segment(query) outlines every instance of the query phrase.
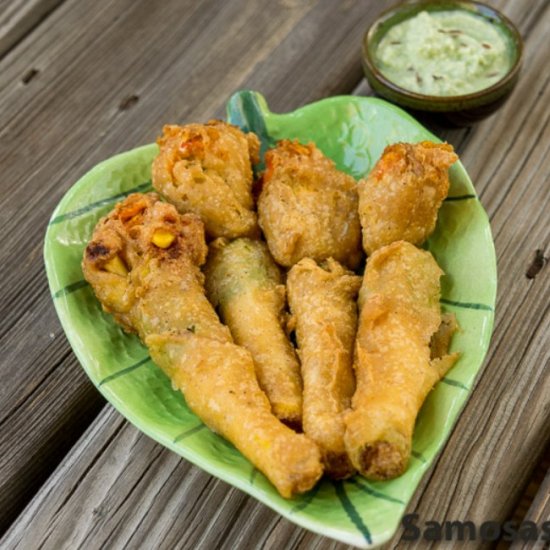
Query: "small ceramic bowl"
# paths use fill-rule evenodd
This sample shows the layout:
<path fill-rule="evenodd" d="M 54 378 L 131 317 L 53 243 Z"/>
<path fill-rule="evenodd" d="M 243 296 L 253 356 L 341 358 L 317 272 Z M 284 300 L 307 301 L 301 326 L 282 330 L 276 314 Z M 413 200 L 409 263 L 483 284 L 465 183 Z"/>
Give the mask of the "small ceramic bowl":
<path fill-rule="evenodd" d="M 447 119 L 456 124 L 463 125 L 480 119 L 490 114 L 503 104 L 510 94 L 518 80 L 523 54 L 523 42 L 520 34 L 512 22 L 497 10 L 481 2 L 465 0 L 414 0 L 401 3 L 384 12 L 371 26 L 364 35 L 362 55 L 364 72 L 370 85 L 375 92 L 389 100 L 402 106 L 420 111 L 443 113 Z M 382 74 L 375 62 L 375 52 L 382 38 L 391 27 L 424 11 L 432 12 L 445 10 L 463 10 L 482 17 L 497 27 L 504 33 L 512 60 L 510 69 L 503 78 L 491 86 L 476 92 L 463 95 L 449 96 L 426 95 L 408 90 L 397 85 Z"/>

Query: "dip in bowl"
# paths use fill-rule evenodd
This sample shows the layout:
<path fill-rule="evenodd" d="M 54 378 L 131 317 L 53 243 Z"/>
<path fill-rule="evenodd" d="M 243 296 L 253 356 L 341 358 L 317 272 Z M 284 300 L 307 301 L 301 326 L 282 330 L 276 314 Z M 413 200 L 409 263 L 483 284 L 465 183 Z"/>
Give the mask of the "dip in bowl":
<path fill-rule="evenodd" d="M 374 91 L 386 98 L 403 106 L 419 110 L 444 113 L 454 123 L 465 124 L 479 119 L 493 112 L 507 99 L 518 79 L 523 50 L 521 36 L 513 24 L 497 10 L 479 2 L 444 0 L 435 1 L 417 0 L 400 4 L 383 13 L 365 34 L 363 45 L 363 63 L 366 77 Z"/>

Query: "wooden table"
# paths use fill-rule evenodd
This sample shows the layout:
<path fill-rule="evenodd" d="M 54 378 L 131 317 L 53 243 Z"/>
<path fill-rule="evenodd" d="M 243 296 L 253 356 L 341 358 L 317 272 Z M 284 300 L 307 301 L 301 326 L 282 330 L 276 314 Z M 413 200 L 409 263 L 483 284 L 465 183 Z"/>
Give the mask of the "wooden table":
<path fill-rule="evenodd" d="M 2 196 L 1 230 L 0 500 L 0 547 L 39 548 L 154 547 L 225 548 L 322 548 L 339 546 L 291 524 L 240 491 L 218 481 L 141 434 L 109 406 L 89 382 L 66 341 L 55 314 L 44 273 L 42 247 L 47 219 L 66 190 L 94 164 L 117 153 L 154 140 L 164 122 L 198 121 L 223 116 L 225 100 L 238 88 L 261 90 L 275 111 L 288 111 L 316 99 L 337 94 L 371 94 L 362 76 L 359 53 L 363 30 L 389 2 L 358 0 L 200 1 L 184 0 L 0 0 L 0 156 Z M 549 5 L 545 0 L 491 0 L 517 24 L 526 41 L 525 63 L 520 82 L 510 101 L 493 116 L 471 127 L 448 130 L 427 116 L 422 121 L 457 148 L 490 217 L 498 255 L 499 291 L 495 331 L 485 368 L 447 446 L 425 478 L 408 509 L 426 520 L 505 521 L 511 514 L 550 441 L 549 316 L 548 254 L 550 110 Z M 526 515 L 539 523 L 550 518 L 550 481 L 547 476 Z M 399 532 L 389 547 L 417 547 L 401 542 Z"/>

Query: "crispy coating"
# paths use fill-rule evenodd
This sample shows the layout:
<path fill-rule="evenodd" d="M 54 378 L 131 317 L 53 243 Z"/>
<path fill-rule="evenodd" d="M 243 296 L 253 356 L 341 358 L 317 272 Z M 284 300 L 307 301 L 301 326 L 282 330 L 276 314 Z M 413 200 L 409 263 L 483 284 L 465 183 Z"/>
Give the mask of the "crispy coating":
<path fill-rule="evenodd" d="M 438 211 L 449 190 L 449 182 L 448 169 L 458 158 L 450 144 L 438 144 L 425 141 L 417 144 L 397 143 L 386 147 L 381 157 L 366 179 L 360 180 L 358 184 L 359 200 L 359 212 L 363 235 L 363 247 L 366 253 L 370 254 L 379 248 L 399 240 L 404 240 L 420 246 L 435 229 Z"/>
<path fill-rule="evenodd" d="M 435 339 L 440 343 L 432 355 L 430 343 L 442 323 L 439 301 L 441 270 L 429 252 L 423 251 L 404 241 L 399 241 L 378 250 L 369 258 L 360 292 L 360 311 L 354 361 L 357 388 L 352 400 L 352 410 L 346 418 L 345 444 L 353 464 L 361 474 L 370 479 L 381 480 L 397 477 L 405 471 L 410 456 L 415 420 L 425 398 L 434 385 L 456 361 L 458 354 L 444 355 L 451 335 L 446 326 Z"/>
<path fill-rule="evenodd" d="M 317 442 L 321 450 L 326 472 L 335 479 L 349 477 L 355 471 L 344 446 L 344 413 L 350 406 L 355 385 L 352 367 L 353 348 L 357 324 L 357 313 L 356 298 L 362 280 L 331 258 L 320 267 L 313 259 L 303 259 L 291 268 L 287 280 L 287 290 L 299 349 L 304 387 L 303 422 L 304 433 Z"/>
<path fill-rule="evenodd" d="M 357 185 L 352 177 L 336 169 L 334 162 L 325 156 L 313 143 L 302 145 L 296 141 L 283 140 L 265 155 L 266 168 L 258 201 L 259 224 L 263 231 L 272 255 L 279 264 L 290 267 L 306 256 L 319 261 L 331 257 L 351 268 L 357 267 L 361 259 L 360 241 L 361 231 L 357 210 L 358 206 Z"/>
<path fill-rule="evenodd" d="M 146 341 L 155 362 L 171 374 L 172 381 L 184 394 L 189 407 L 199 415 L 206 425 L 230 441 L 260 470 L 267 476 L 284 498 L 310 490 L 323 473 L 318 447 L 303 434 L 298 434 L 278 420 L 272 413 L 268 399 L 260 389 L 256 380 L 254 364 L 248 351 L 232 343 L 186 334 L 175 336 L 163 334 L 149 336 Z"/>
<path fill-rule="evenodd" d="M 103 305 L 127 330 L 136 331 L 149 348 L 152 357 L 183 393 L 190 408 L 213 430 L 229 440 L 268 477 L 284 498 L 310 489 L 322 474 L 320 454 L 316 444 L 303 435 L 295 433 L 272 414 L 268 399 L 258 386 L 250 353 L 233 342 L 228 328 L 222 325 L 205 295 L 200 265 L 205 261 L 207 251 L 202 222 L 195 214 L 179 215 L 173 206 L 159 201 L 158 196 L 152 193 L 146 195 L 132 194 L 98 223 L 83 258 L 83 272 Z"/>
<path fill-rule="evenodd" d="M 245 134 L 239 128 L 221 121 L 211 121 L 206 124 L 189 124 L 184 126 L 166 125 L 163 129 L 163 134 L 157 141 L 161 150 L 153 163 L 152 178 L 154 188 L 176 206 L 180 213 L 193 212 L 200 216 L 210 237 L 224 237 L 231 238 L 254 235 L 258 231 L 252 191 L 253 176 L 252 165 L 258 162 L 259 140 L 254 133 Z"/>
<path fill-rule="evenodd" d="M 269 400 L 274 414 L 291 426 L 301 427 L 302 405 L 302 387 L 299 362 L 283 328 L 286 323 L 285 308 L 285 291 L 280 270 L 273 260 L 265 243 L 241 237 L 229 243 L 224 239 L 218 239 L 211 244 L 205 273 L 207 294 L 210 300 L 217 308 L 223 321 L 229 328 L 236 343 L 249 350 L 255 362 L 258 381 Z"/>
<path fill-rule="evenodd" d="M 137 332 L 143 341 L 148 334 L 190 330 L 226 341 L 231 341 L 229 330 L 222 326 L 202 290 L 203 276 L 198 266 L 204 263 L 207 252 L 202 221 L 194 214 L 179 215 L 173 206 L 160 201 L 156 194 L 132 194 L 122 202 L 117 204 L 112 212 L 98 222 L 91 240 L 86 249 L 82 265 L 85 277 L 92 286 L 105 311 L 112 314 L 127 332 Z M 175 239 L 169 248 L 163 249 L 153 245 L 153 235 L 159 232 L 165 232 L 174 235 Z M 127 276 L 110 272 L 107 265 L 115 258 L 119 258 L 128 272 Z M 186 303 L 187 294 L 194 298 Z"/>

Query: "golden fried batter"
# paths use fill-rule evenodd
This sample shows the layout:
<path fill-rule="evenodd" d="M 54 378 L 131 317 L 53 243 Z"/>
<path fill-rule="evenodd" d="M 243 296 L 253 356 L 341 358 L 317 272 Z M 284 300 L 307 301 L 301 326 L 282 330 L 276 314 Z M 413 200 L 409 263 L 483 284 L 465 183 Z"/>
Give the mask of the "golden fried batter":
<path fill-rule="evenodd" d="M 251 189 L 253 180 L 252 164 L 258 162 L 259 140 L 254 133 L 244 134 L 238 127 L 219 121 L 211 121 L 206 124 L 189 124 L 184 126 L 168 125 L 163 128 L 163 136 L 158 139 L 160 151 L 153 163 L 152 178 L 154 188 L 172 202 L 181 213 L 194 212 L 200 216 L 210 237 L 228 237 L 249 236 L 258 233 L 257 222 Z"/>
<path fill-rule="evenodd" d="M 438 144 L 425 141 L 417 144 L 397 143 L 386 147 L 381 157 L 367 178 L 358 182 L 359 202 L 359 212 L 363 234 L 363 248 L 369 254 L 381 247 L 399 240 L 404 240 L 420 246 L 435 229 L 438 211 L 449 190 L 449 182 L 448 169 L 458 158 L 450 144 Z"/>
<path fill-rule="evenodd" d="M 187 330 L 225 341 L 231 341 L 229 330 L 221 324 L 202 290 L 203 276 L 198 266 L 204 263 L 207 254 L 202 221 L 194 214 L 179 215 L 173 206 L 160 201 L 155 193 L 143 194 L 133 194 L 117 205 L 111 213 L 98 222 L 91 241 L 87 246 L 82 266 L 85 277 L 92 286 L 105 311 L 112 313 L 116 320 L 129 332 L 137 332 L 143 341 L 148 334 L 165 332 L 171 330 L 179 332 Z M 185 292 L 194 298 L 185 303 Z M 157 246 L 154 241 L 162 245 L 169 245 L 164 248 Z"/>
<path fill-rule="evenodd" d="M 221 318 L 230 329 L 236 343 L 248 349 L 253 357 L 260 386 L 265 392 L 277 417 L 293 426 L 300 427 L 302 412 L 302 387 L 299 362 L 282 326 L 286 321 L 284 313 L 285 301 L 285 291 L 280 270 L 270 255 L 265 243 L 244 238 L 240 238 L 229 243 L 224 239 L 218 239 L 211 244 L 206 269 L 206 285 L 208 297 L 219 310 Z"/>
<path fill-rule="evenodd" d="M 351 268 L 357 267 L 361 258 L 360 242 L 361 230 L 357 211 L 358 199 L 356 182 L 352 177 L 336 169 L 334 162 L 325 156 L 313 143 L 302 145 L 296 141 L 283 140 L 265 155 L 266 169 L 263 175 L 263 185 L 258 202 L 259 223 L 264 233 L 271 253 L 279 264 L 290 267 L 306 256 L 319 261 L 332 257 Z"/>
<path fill-rule="evenodd" d="M 272 415 L 269 401 L 256 382 L 253 360 L 248 351 L 232 342 L 229 330 L 221 324 L 214 310 L 204 295 L 203 276 L 199 267 L 205 260 L 207 250 L 204 238 L 203 224 L 195 214 L 179 215 L 173 206 L 159 201 L 158 195 L 132 194 L 99 222 L 86 249 L 82 265 L 84 273 L 104 307 L 128 330 L 136 331 L 149 348 L 153 360 L 162 368 L 184 395 L 189 406 L 211 429 L 229 440 L 271 480 L 282 496 L 288 497 L 311 488 L 323 472 L 318 447 L 305 436 L 297 434 Z"/>
<path fill-rule="evenodd" d="M 410 456 L 415 420 L 425 398 L 434 385 L 456 361 L 458 354 L 443 355 L 447 350 L 442 347 L 450 341 L 448 326 L 436 337 L 439 343 L 435 352 L 431 354 L 430 343 L 442 323 L 439 301 L 441 270 L 429 252 L 423 251 L 404 241 L 399 241 L 375 251 L 368 261 L 360 293 L 360 311 L 354 361 L 357 388 L 352 400 L 352 411 L 346 417 L 345 445 L 352 462 L 361 474 L 370 479 L 381 480 L 396 477 L 405 471 Z"/>
<path fill-rule="evenodd" d="M 312 259 L 303 259 L 291 268 L 287 280 L 287 290 L 299 348 L 304 386 L 303 425 L 304 433 L 317 442 L 321 450 L 326 472 L 333 478 L 345 478 L 355 472 L 344 446 L 344 413 L 350 406 L 355 383 L 352 368 L 353 347 L 357 325 L 357 313 L 356 298 L 362 280 L 330 258 L 321 268 Z"/>

